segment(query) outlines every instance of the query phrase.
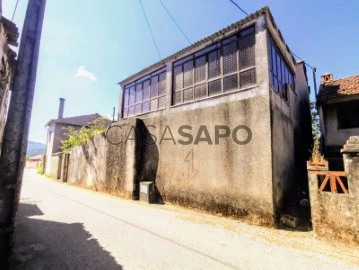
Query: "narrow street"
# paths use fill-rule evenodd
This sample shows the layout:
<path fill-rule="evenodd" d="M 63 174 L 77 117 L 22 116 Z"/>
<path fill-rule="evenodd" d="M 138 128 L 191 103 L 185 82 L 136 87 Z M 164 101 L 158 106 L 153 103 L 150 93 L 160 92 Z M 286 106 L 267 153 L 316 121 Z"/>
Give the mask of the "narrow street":
<path fill-rule="evenodd" d="M 342 269 L 359 269 L 359 249 L 341 244 L 332 245 L 315 239 L 312 232 L 295 232 L 258 227 L 249 225 L 236 220 L 206 214 L 169 205 L 148 205 L 141 202 L 125 200 L 59 183 L 36 174 L 35 170 L 25 170 L 16 234 L 15 249 L 15 257 L 12 263 L 14 269 Z"/>

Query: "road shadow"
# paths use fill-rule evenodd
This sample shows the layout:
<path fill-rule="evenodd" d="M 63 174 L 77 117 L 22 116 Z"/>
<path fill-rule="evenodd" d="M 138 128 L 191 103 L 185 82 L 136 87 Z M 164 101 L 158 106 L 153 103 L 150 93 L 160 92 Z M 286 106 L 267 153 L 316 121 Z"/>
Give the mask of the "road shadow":
<path fill-rule="evenodd" d="M 10 263 L 10 268 L 15 270 L 20 269 L 49 269 L 53 270 L 62 269 L 122 269 L 108 251 L 104 250 L 99 243 L 89 232 L 85 230 L 83 223 L 75 223 L 69 224 L 45 220 L 40 219 L 43 214 L 36 204 L 30 203 L 20 203 L 19 212 L 16 226 L 15 235 L 14 251 Z"/>

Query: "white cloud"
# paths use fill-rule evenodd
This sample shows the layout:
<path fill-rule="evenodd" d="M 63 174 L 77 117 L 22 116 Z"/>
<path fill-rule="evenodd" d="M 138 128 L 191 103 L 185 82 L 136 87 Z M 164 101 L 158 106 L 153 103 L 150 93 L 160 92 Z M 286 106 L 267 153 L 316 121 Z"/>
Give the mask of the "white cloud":
<path fill-rule="evenodd" d="M 74 76 L 74 77 L 81 78 L 85 78 L 93 82 L 95 82 L 97 79 L 94 74 L 87 70 L 86 69 L 84 66 L 79 66 L 81 67 L 78 67 L 76 72 Z"/>

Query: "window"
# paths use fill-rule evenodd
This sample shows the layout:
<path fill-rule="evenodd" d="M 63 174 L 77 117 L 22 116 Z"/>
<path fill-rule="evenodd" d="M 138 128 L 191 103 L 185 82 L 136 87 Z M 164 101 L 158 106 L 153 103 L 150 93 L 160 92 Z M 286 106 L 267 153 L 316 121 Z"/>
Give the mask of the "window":
<path fill-rule="evenodd" d="M 341 103 L 337 105 L 337 110 L 338 128 L 340 129 L 359 128 L 359 101 L 352 101 L 354 102 L 349 102 Z"/>
<path fill-rule="evenodd" d="M 270 57 L 269 55 L 270 73 L 270 83 L 274 90 L 276 92 L 282 96 L 288 102 L 288 86 L 290 86 L 294 92 L 295 88 L 295 82 L 293 73 L 290 69 L 289 66 L 281 54 L 278 48 L 275 44 L 272 38 L 269 38 L 269 49 Z"/>
<path fill-rule="evenodd" d="M 144 77 L 129 85 L 125 86 L 124 90 L 123 101 L 123 118 L 125 118 L 144 113 L 160 109 L 165 108 L 166 104 L 166 68 L 163 68 L 151 74 Z"/>
<path fill-rule="evenodd" d="M 195 53 L 177 61 L 173 65 L 173 95 L 172 104 L 179 104 L 220 94 L 254 85 L 256 83 L 255 60 L 255 36 L 254 25 L 232 36 Z"/>

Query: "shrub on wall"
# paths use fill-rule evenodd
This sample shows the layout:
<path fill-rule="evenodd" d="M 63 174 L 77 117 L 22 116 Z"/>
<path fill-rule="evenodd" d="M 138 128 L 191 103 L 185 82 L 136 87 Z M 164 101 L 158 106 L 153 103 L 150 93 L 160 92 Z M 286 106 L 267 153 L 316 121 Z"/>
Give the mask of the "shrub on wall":
<path fill-rule="evenodd" d="M 73 147 L 80 146 L 86 144 L 87 141 L 92 138 L 96 135 L 105 132 L 108 126 L 108 124 L 109 120 L 103 117 L 101 117 L 91 122 L 89 126 L 84 126 L 80 128 L 82 129 L 77 130 L 71 126 L 64 128 L 67 132 L 68 139 L 62 141 L 61 149 L 65 152 L 69 152 Z"/>

